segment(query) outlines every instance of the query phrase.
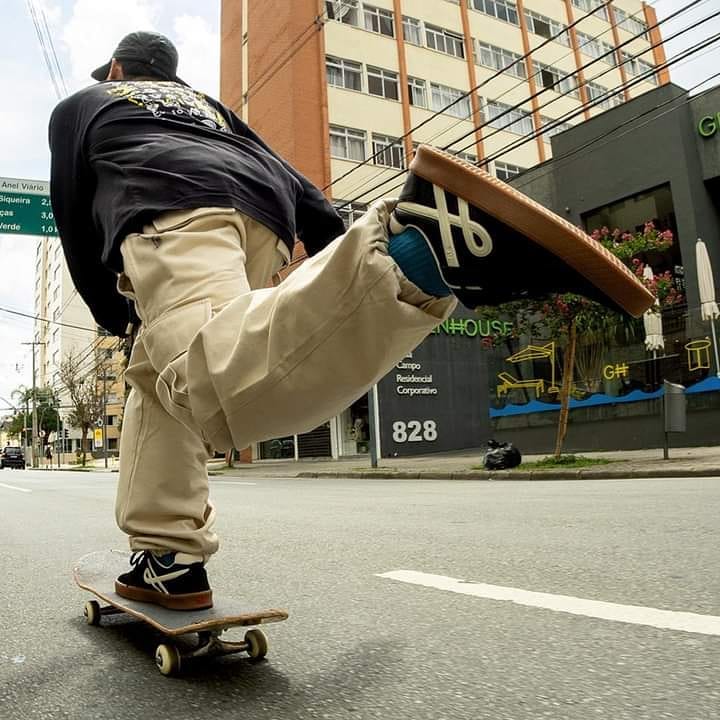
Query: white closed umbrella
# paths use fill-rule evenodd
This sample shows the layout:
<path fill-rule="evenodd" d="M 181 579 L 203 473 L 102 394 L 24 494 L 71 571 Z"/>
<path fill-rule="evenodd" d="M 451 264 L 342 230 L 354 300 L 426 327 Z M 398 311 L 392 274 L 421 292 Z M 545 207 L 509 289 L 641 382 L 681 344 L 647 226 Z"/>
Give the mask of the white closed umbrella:
<path fill-rule="evenodd" d="M 654 359 L 658 350 L 664 349 L 664 342 L 662 322 L 662 317 L 659 302 L 656 298 L 655 305 L 646 311 L 643 316 L 643 320 L 645 331 L 645 345 L 647 350 L 653 352 Z M 645 265 L 643 272 L 643 276 L 648 280 L 652 280 L 654 276 L 652 269 L 649 265 Z"/>
<path fill-rule="evenodd" d="M 711 324 L 716 367 L 716 375 L 720 378 L 720 363 L 718 359 L 718 348 L 714 320 L 720 316 L 720 310 L 716 302 L 714 282 L 709 256 L 704 242 L 699 237 L 696 244 L 696 260 L 701 317 L 705 321 L 709 320 Z"/>

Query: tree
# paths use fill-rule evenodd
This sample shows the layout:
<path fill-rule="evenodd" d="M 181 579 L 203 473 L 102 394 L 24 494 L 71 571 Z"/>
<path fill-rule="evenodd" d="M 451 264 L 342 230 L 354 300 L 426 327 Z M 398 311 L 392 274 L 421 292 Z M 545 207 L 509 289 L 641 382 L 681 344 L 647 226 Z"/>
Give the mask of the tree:
<path fill-rule="evenodd" d="M 48 438 L 51 432 L 57 432 L 59 425 L 59 416 L 57 411 L 58 399 L 52 387 L 35 388 L 35 407 L 37 414 L 38 431 L 45 434 L 41 437 Z M 8 423 L 7 430 L 11 436 L 20 438 L 26 427 L 31 431 L 32 423 L 33 389 L 21 385 L 11 393 L 12 398 L 18 402 L 19 406 L 15 414 Z M 24 408 L 28 409 L 27 415 Z"/>
<path fill-rule="evenodd" d="M 70 424 L 81 429 L 82 437 L 81 443 L 82 465 L 86 465 L 87 437 L 89 431 L 102 416 L 104 409 L 102 393 L 98 389 L 94 368 L 88 371 L 80 368 L 81 363 L 78 357 L 71 353 L 66 360 L 61 363 L 60 372 L 60 379 L 66 390 L 70 400 L 71 410 L 68 416 L 68 420 Z"/>
<path fill-rule="evenodd" d="M 562 351 L 563 358 L 562 381 L 559 392 L 560 408 L 554 453 L 556 458 L 560 457 L 567 430 L 570 398 L 576 370 L 581 374 L 589 392 L 595 391 L 594 385 L 600 376 L 598 369 L 602 360 L 602 351 L 612 337 L 620 333 L 628 337 L 639 333 L 639 321 L 631 319 L 578 295 L 567 293 L 553 295 L 545 301 L 532 300 L 508 302 L 499 307 L 500 312 L 515 318 L 516 334 L 540 338 L 552 338 Z M 658 232 L 652 222 L 647 222 L 641 232 L 631 233 L 606 228 L 593 232 L 592 237 L 623 261 L 658 299 L 660 308 L 683 303 L 684 298 L 674 285 L 673 279 L 669 271 L 650 279 L 645 279 L 643 271 L 651 253 L 665 253 L 673 243 L 672 231 Z M 479 310 L 482 314 L 497 313 L 499 308 Z"/>

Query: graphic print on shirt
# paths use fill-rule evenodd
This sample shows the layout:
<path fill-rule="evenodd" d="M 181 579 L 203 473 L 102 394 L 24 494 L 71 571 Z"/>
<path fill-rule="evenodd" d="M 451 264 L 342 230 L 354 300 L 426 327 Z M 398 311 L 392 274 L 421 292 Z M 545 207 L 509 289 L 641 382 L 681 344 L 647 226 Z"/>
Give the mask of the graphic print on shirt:
<path fill-rule="evenodd" d="M 229 131 L 225 119 L 207 100 L 203 94 L 185 86 L 173 82 L 123 81 L 114 84 L 107 91 L 109 95 L 122 98 L 152 113 L 153 117 L 196 121 L 212 129 L 227 132 Z"/>

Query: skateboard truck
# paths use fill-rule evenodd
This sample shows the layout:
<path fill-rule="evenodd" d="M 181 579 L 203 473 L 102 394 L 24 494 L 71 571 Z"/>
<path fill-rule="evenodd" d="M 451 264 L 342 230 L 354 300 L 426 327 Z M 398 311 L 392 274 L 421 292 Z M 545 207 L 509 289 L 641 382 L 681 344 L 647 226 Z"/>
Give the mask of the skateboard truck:
<path fill-rule="evenodd" d="M 244 641 L 229 641 L 220 639 L 225 629 L 220 629 L 205 631 L 198 631 L 198 645 L 183 653 L 174 643 L 162 643 L 157 646 L 155 653 L 155 661 L 158 668 L 163 675 L 173 675 L 180 671 L 183 662 L 204 657 L 212 657 L 247 652 L 252 660 L 261 660 L 267 654 L 268 648 L 267 638 L 259 628 L 254 628 L 245 632 Z M 95 600 L 86 601 L 84 612 L 87 624 L 95 626 L 99 625 L 102 617 L 109 615 L 124 614 L 125 611 L 112 605 L 102 606 Z"/>

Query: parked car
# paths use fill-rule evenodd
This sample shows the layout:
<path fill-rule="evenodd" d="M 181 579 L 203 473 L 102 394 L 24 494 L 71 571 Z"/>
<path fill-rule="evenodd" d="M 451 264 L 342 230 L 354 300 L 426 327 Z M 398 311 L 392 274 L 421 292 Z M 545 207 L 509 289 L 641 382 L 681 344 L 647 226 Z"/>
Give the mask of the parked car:
<path fill-rule="evenodd" d="M 25 469 L 26 465 L 24 454 L 21 447 L 11 446 L 7 446 L 2 450 L 2 454 L 0 456 L 0 468 L 5 468 L 5 467 Z"/>

